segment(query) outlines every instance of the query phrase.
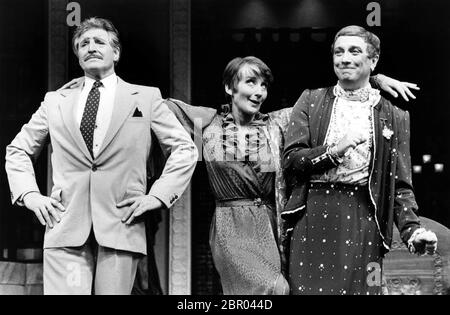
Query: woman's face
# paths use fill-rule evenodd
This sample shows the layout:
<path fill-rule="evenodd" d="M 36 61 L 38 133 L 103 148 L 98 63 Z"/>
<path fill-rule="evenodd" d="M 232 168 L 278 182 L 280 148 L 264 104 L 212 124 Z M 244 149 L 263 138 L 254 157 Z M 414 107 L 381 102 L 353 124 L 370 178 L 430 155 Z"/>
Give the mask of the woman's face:
<path fill-rule="evenodd" d="M 240 79 L 235 88 L 225 87 L 226 93 L 230 95 L 232 100 L 232 106 L 242 114 L 247 116 L 250 115 L 254 115 L 259 111 L 262 104 L 267 97 L 267 82 L 261 77 L 256 74 L 258 69 L 254 66 L 248 65 L 244 65 L 240 70 Z"/>

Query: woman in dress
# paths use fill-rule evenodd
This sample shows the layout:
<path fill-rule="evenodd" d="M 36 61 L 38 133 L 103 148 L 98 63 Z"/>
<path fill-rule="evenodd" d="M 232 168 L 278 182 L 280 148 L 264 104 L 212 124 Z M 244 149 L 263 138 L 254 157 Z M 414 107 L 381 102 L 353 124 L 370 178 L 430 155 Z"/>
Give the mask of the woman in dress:
<path fill-rule="evenodd" d="M 290 108 L 268 114 L 261 114 L 260 109 L 267 96 L 267 90 L 273 79 L 270 69 L 259 59 L 254 57 L 234 58 L 225 69 L 223 77 L 224 88 L 230 102 L 217 112 L 211 109 L 192 107 L 176 100 L 169 100 L 165 103 L 172 109 L 185 126 L 196 119 L 201 122 L 203 151 L 203 156 L 207 169 L 210 183 L 216 202 L 216 207 L 210 230 L 210 246 L 215 266 L 219 274 L 224 294 L 288 294 L 290 289 L 281 271 L 281 260 L 277 242 L 278 237 L 276 201 L 281 183 L 275 185 L 278 176 L 282 176 L 279 161 L 282 132 L 289 118 Z"/>
<path fill-rule="evenodd" d="M 267 96 L 269 86 L 273 79 L 271 71 L 264 62 L 255 57 L 245 57 L 232 59 L 226 67 L 223 76 L 224 88 L 230 104 L 223 105 L 219 111 L 212 108 L 187 105 L 180 100 L 169 99 L 164 102 L 175 114 L 182 124 L 195 138 L 200 137 L 203 147 L 203 156 L 207 168 L 209 180 L 216 203 L 216 207 L 210 230 L 210 243 L 213 260 L 220 277 L 224 294 L 232 295 L 251 294 L 257 295 L 268 294 L 289 294 L 289 286 L 282 272 L 282 256 L 283 247 L 281 243 L 280 214 L 285 204 L 285 189 L 281 165 L 280 153 L 283 149 L 283 132 L 286 128 L 292 108 L 288 108 L 266 114 L 260 112 L 261 107 Z M 387 92 L 394 93 L 393 88 L 405 98 L 407 94 L 413 97 L 408 88 L 416 88 L 413 84 L 403 83 L 381 75 L 378 82 Z M 67 88 L 80 83 L 75 80 L 62 87 Z M 200 134 L 195 134 L 195 130 L 201 130 Z"/>

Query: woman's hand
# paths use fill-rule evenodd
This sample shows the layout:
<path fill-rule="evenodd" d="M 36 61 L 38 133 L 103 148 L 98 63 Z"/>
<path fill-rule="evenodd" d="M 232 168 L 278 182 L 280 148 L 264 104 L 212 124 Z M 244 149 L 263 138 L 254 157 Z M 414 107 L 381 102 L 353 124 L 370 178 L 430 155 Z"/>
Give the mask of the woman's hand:
<path fill-rule="evenodd" d="M 60 88 L 59 87 L 58 91 L 66 89 L 73 89 L 78 87 L 82 84 L 83 80 L 83 77 L 79 77 L 79 78 L 74 79 L 64 85 Z"/>
<path fill-rule="evenodd" d="M 415 95 L 411 91 L 411 89 L 416 90 L 420 90 L 416 83 L 402 82 L 397 80 L 381 74 L 376 75 L 376 79 L 381 89 L 390 94 L 397 99 L 399 93 L 405 101 L 409 101 L 408 95 L 411 99 L 416 99 Z"/>

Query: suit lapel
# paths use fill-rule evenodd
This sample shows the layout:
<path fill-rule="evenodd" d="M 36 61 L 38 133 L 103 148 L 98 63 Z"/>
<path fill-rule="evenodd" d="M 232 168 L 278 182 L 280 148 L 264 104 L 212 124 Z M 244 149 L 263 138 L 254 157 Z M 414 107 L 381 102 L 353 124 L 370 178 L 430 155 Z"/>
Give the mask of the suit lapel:
<path fill-rule="evenodd" d="M 116 90 L 116 94 L 114 102 L 112 116 L 110 124 L 104 140 L 98 154 L 99 157 L 102 153 L 111 142 L 114 138 L 129 115 L 135 104 L 131 96 L 138 93 L 137 90 L 133 89 L 133 86 L 118 78 L 118 84 Z"/>
<path fill-rule="evenodd" d="M 66 90 L 61 92 L 61 94 L 64 98 L 59 105 L 63 121 L 74 141 L 77 145 L 82 153 L 92 162 L 92 158 L 85 143 L 78 125 L 77 125 L 75 117 L 76 117 L 76 105 L 78 101 L 81 91 L 83 85 L 82 85 L 74 90 Z"/>

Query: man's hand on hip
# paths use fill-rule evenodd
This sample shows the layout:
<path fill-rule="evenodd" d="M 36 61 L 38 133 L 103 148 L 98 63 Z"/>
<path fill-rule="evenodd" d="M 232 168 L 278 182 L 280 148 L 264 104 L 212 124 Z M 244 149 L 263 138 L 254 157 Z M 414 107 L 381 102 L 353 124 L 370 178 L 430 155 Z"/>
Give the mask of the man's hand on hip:
<path fill-rule="evenodd" d="M 42 225 L 47 225 L 51 228 L 53 228 L 55 224 L 61 222 L 61 217 L 59 212 L 65 211 L 65 209 L 61 203 L 54 199 L 49 197 L 44 196 L 37 192 L 30 192 L 23 197 L 23 200 L 25 207 L 34 212 L 36 216 Z"/>
<path fill-rule="evenodd" d="M 143 214 L 148 211 L 160 209 L 164 206 L 162 202 L 157 198 L 153 196 L 147 195 L 143 195 L 145 196 L 141 196 L 129 198 L 118 203 L 117 206 L 119 208 L 127 206 L 131 206 L 130 207 L 122 219 L 122 222 L 128 225 L 132 223 L 135 219 Z"/>

